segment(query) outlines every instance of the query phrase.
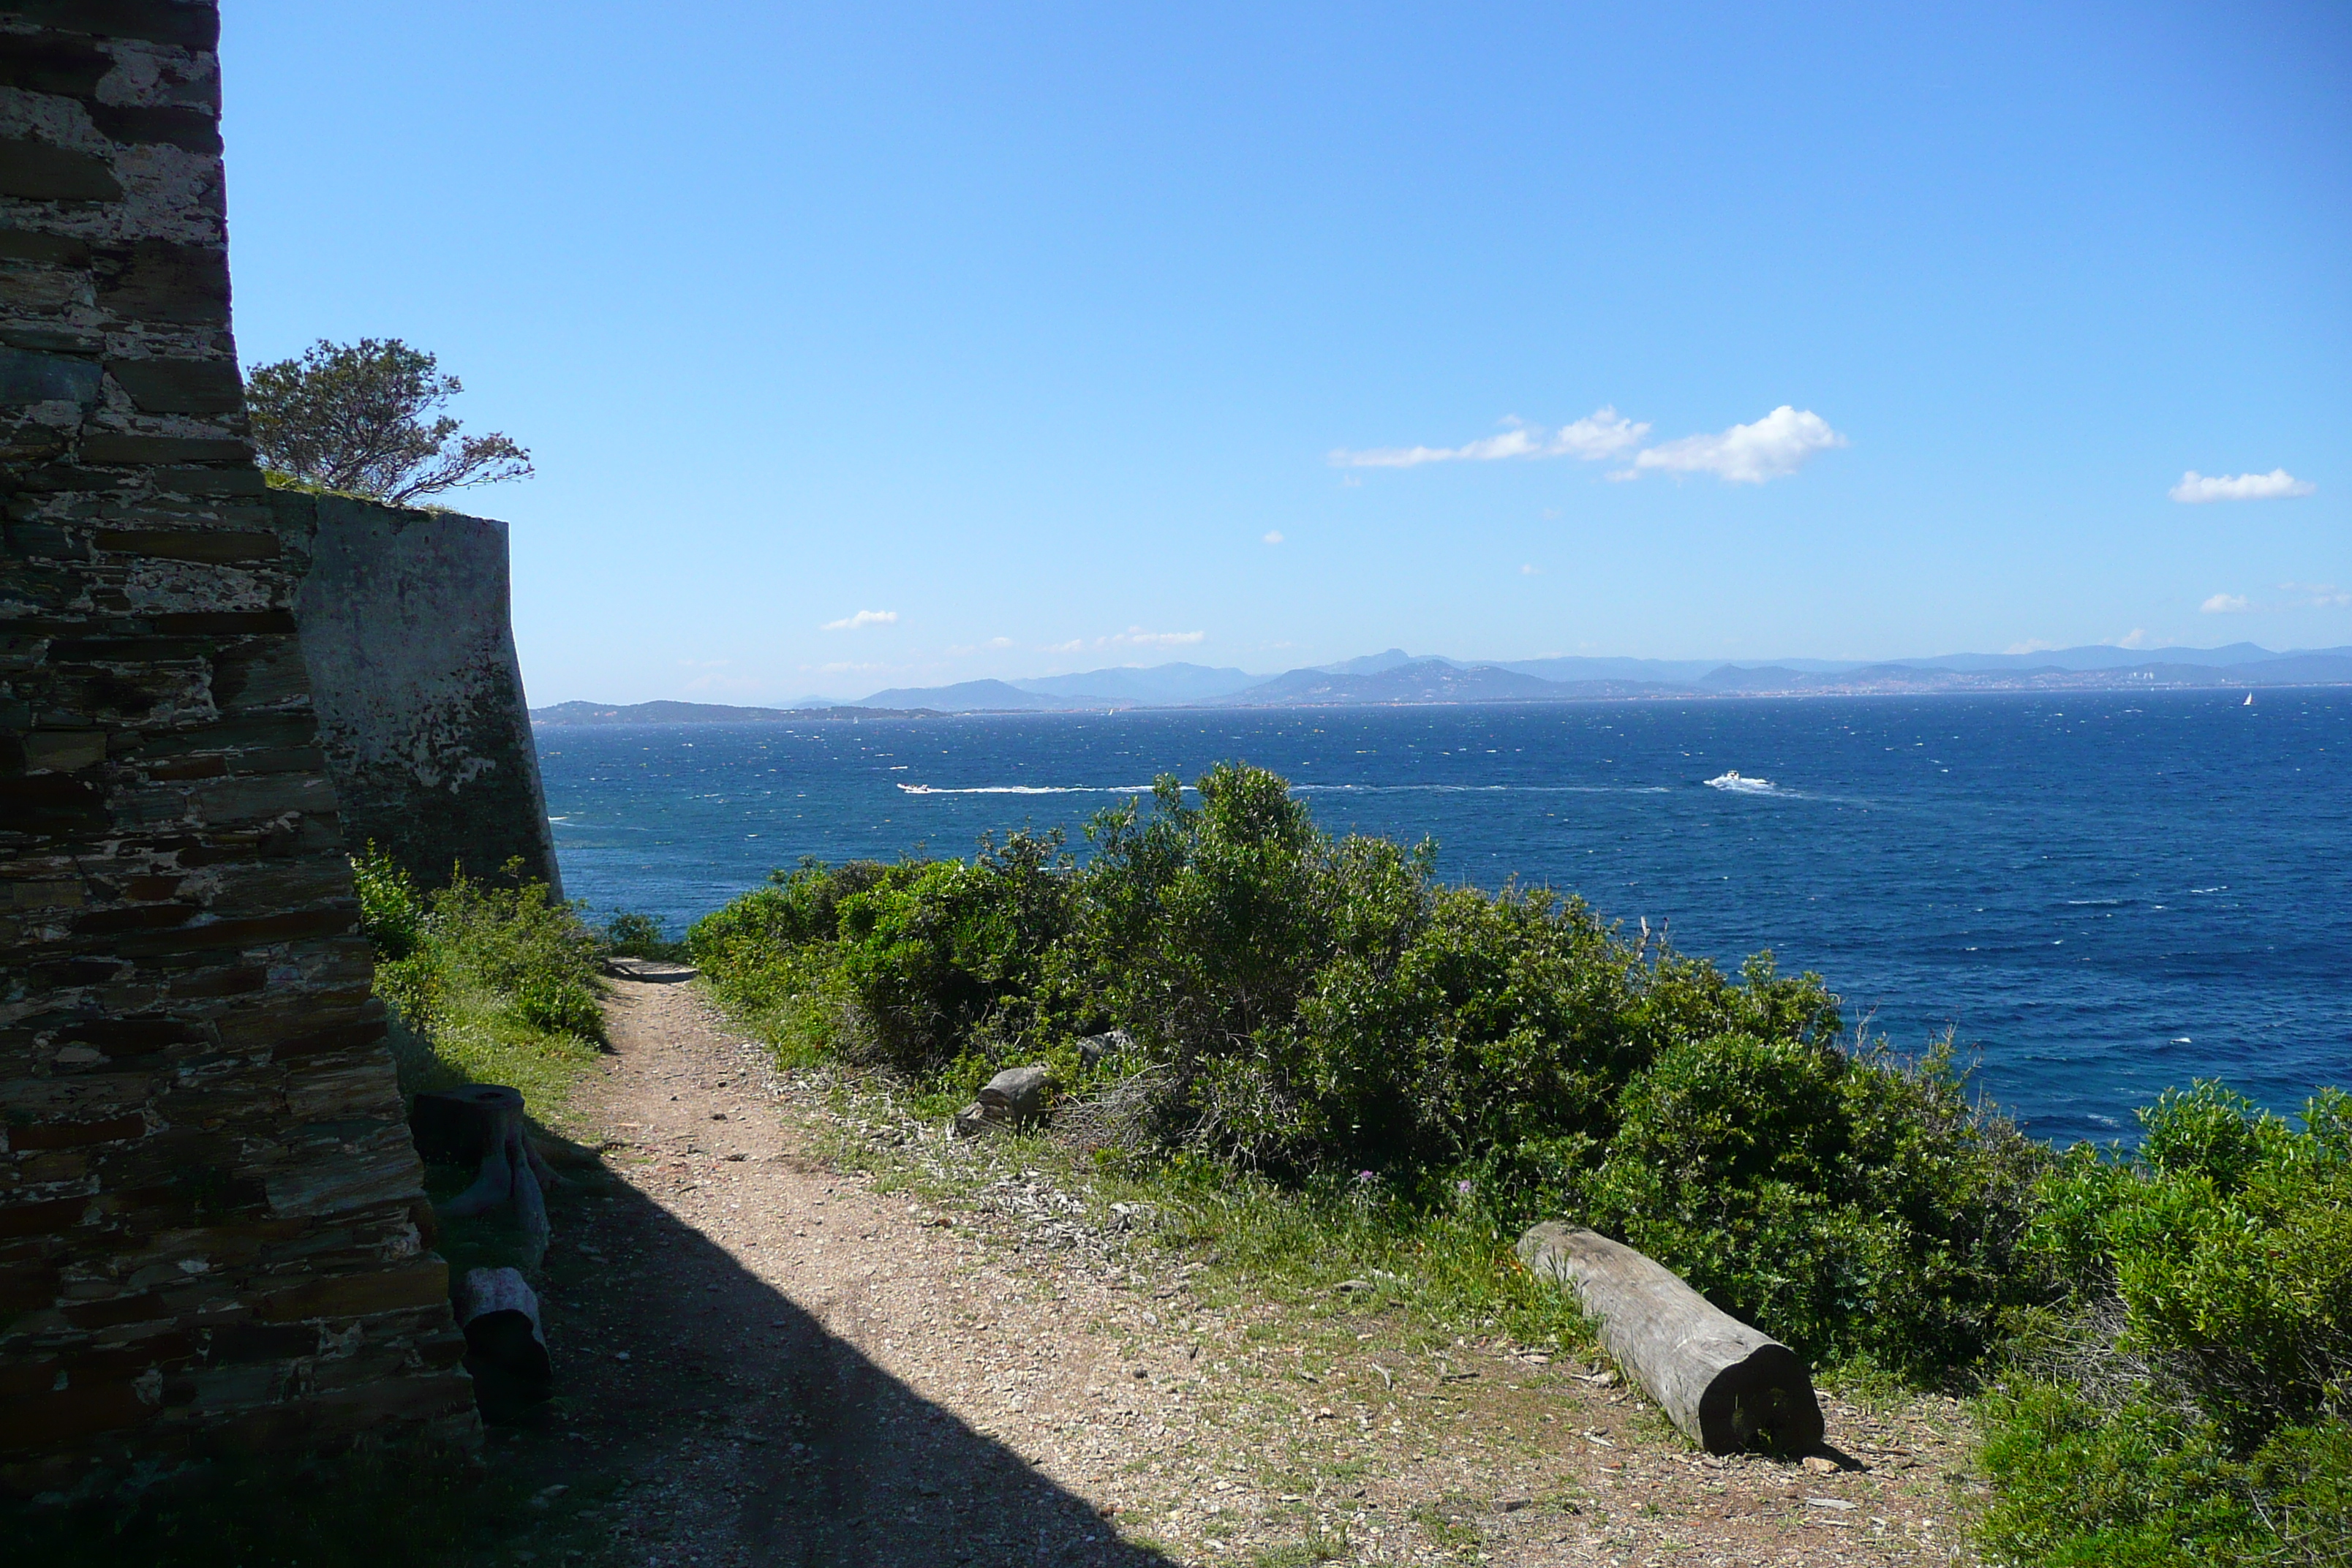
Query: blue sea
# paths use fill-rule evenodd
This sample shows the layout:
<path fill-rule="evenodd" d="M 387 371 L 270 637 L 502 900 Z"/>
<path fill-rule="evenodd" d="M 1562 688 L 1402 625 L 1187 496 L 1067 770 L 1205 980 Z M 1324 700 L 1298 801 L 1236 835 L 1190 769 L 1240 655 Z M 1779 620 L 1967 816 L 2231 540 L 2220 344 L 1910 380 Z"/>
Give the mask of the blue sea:
<path fill-rule="evenodd" d="M 2352 1082 L 2352 689 L 2220 693 L 2016 695 L 975 717 L 729 726 L 541 727 L 541 762 L 567 891 L 596 910 L 644 910 L 677 928 L 797 860 L 968 854 L 985 829 L 1063 827 L 1082 854 L 1084 822 L 1168 772 L 1190 780 L 1217 760 L 1244 759 L 1293 779 L 1326 828 L 1437 841 L 1442 875 L 1491 889 L 1510 878 L 1580 895 L 1606 918 L 1665 929 L 1677 947 L 1729 964 L 1769 948 L 1784 971 L 1817 970 L 1870 1030 L 1909 1050 L 1955 1030 L 1989 1096 L 2038 1134 L 2062 1142 L 2129 1135 L 2132 1111 L 2165 1087 L 2215 1077 L 2285 1112 L 2319 1086 Z"/>

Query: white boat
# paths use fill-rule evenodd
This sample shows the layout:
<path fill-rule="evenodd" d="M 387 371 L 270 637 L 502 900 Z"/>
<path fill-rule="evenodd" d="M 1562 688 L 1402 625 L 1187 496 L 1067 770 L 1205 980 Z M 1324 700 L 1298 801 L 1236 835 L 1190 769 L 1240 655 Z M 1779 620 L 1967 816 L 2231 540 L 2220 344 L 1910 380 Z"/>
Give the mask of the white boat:
<path fill-rule="evenodd" d="M 1727 771 L 1722 774 L 1704 782 L 1710 787 L 1731 791 L 1754 793 L 1769 792 L 1774 787 L 1769 780 L 1743 776 L 1736 771 Z"/>
<path fill-rule="evenodd" d="M 2253 695 L 2250 690 L 2247 694 L 2242 706 L 2250 706 L 2253 705 Z"/>

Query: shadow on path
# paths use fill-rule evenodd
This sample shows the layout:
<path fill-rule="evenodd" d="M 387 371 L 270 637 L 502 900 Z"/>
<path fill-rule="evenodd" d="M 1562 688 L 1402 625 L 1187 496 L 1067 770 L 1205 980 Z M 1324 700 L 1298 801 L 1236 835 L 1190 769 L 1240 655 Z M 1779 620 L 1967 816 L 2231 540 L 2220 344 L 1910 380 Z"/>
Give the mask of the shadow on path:
<path fill-rule="evenodd" d="M 1091 1504 L 1038 1472 L 1024 1457 L 908 1387 L 694 1227 L 592 1158 L 559 1191 L 542 1301 L 548 1337 L 557 1361 L 559 1397 L 525 1427 L 502 1429 L 492 1441 L 535 1486 L 565 1485 L 548 1506 L 548 1554 L 582 1551 L 619 1562 L 800 1565 L 1047 1564 L 1069 1568 L 1168 1563 L 1160 1553 L 1123 1542 Z"/>

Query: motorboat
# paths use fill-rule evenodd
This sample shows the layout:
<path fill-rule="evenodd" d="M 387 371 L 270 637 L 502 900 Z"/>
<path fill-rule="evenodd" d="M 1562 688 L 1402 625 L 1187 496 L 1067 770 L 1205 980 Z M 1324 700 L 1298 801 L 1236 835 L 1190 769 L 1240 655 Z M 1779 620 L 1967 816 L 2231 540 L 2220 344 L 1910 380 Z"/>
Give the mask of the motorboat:
<path fill-rule="evenodd" d="M 1730 791 L 1754 793 L 1769 792 L 1774 787 L 1769 780 L 1744 776 L 1734 769 L 1704 782 L 1710 787 Z"/>

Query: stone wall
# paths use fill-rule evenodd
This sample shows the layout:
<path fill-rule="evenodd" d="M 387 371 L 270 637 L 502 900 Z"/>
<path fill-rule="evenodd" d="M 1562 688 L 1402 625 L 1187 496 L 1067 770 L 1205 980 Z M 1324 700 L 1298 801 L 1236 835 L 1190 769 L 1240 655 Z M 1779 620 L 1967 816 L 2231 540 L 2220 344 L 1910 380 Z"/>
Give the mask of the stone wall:
<path fill-rule="evenodd" d="M 283 533 L 308 537 L 310 564 L 296 598 L 296 612 L 325 755 L 351 844 L 377 843 L 425 887 L 446 885 L 455 863 L 475 878 L 499 878 L 509 858 L 520 858 L 522 876 L 561 888 L 510 624 L 507 524 L 453 513 L 395 509 L 357 500 L 280 492 L 272 496 Z"/>
<path fill-rule="evenodd" d="M 0 0 L 0 1490 L 64 1493 L 229 1446 L 327 1446 L 369 1431 L 430 1429 L 462 1438 L 475 1420 L 441 1261 L 425 1248 L 420 1170 L 404 1128 L 294 622 L 309 535 L 272 507 L 250 453 L 230 324 L 212 0 Z"/>

